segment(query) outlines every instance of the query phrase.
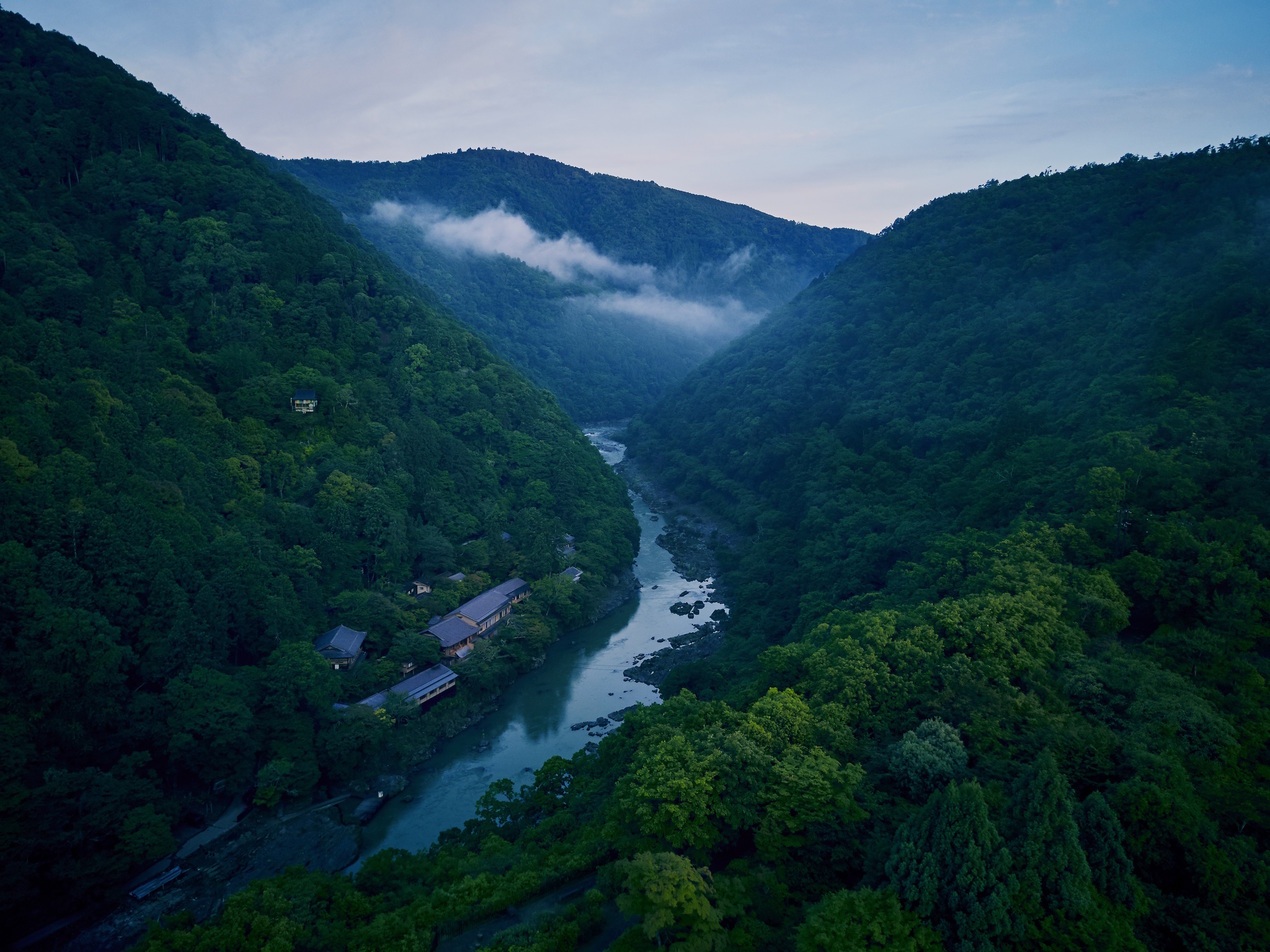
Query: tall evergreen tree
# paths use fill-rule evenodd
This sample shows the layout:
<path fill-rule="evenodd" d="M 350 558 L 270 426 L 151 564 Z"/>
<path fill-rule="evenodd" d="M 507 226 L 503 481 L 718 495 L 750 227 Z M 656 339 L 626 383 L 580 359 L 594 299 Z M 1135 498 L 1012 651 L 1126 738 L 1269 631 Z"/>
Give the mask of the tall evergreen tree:
<path fill-rule="evenodd" d="M 1009 849 L 989 815 L 982 789 L 976 779 L 950 785 L 932 795 L 921 811 L 908 820 L 897 832 L 886 868 L 892 887 L 919 915 L 936 924 L 954 952 L 988 952 L 997 941 L 1016 931 L 1010 909 L 1010 897 L 1016 886 Z"/>
<path fill-rule="evenodd" d="M 1117 903 L 1131 908 L 1135 903 L 1136 894 L 1133 877 L 1133 865 L 1124 848 L 1124 831 L 1119 820 L 1100 792 L 1093 792 L 1076 808 L 1075 815 L 1079 830 L 1080 843 L 1087 859 L 1093 885 L 1106 897 Z"/>
<path fill-rule="evenodd" d="M 1075 802 L 1070 786 L 1061 772 L 1051 751 L 1046 748 L 1034 764 L 1018 778 L 1014 786 L 1011 815 L 1017 834 L 1015 857 L 1020 886 L 1020 907 L 1029 912 L 1032 919 L 1047 916 L 1072 917 L 1087 911 L 1091 905 L 1091 877 L 1090 868 L 1080 842 L 1079 830 L 1074 816 Z"/>

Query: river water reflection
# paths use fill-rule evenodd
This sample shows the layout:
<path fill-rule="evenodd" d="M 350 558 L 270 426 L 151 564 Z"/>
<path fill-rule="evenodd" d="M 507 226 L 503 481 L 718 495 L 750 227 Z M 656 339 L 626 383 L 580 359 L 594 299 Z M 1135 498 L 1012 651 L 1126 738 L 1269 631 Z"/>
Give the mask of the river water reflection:
<path fill-rule="evenodd" d="M 665 647 L 669 638 L 690 631 L 694 622 L 669 611 L 675 602 L 706 602 L 696 621 L 705 621 L 721 604 L 711 599 L 712 582 L 689 582 L 674 570 L 669 553 L 654 542 L 663 524 L 637 494 L 631 500 L 641 528 L 641 545 L 633 570 L 642 587 L 631 600 L 597 623 L 566 635 L 548 650 L 544 664 L 523 676 L 501 697 L 500 708 L 476 725 L 444 742 L 403 794 L 389 803 L 364 831 L 362 858 L 388 846 L 416 850 L 428 848 L 442 831 L 473 817 L 476 801 L 494 780 L 510 777 L 517 786 L 532 781 L 533 772 L 552 755 L 568 757 L 601 734 L 617 727 L 571 730 L 572 725 L 602 717 L 632 705 L 659 703 L 657 688 L 625 679 L 623 674 L 638 658 Z M 625 449 L 601 429 L 587 433 L 610 465 L 619 462 Z"/>

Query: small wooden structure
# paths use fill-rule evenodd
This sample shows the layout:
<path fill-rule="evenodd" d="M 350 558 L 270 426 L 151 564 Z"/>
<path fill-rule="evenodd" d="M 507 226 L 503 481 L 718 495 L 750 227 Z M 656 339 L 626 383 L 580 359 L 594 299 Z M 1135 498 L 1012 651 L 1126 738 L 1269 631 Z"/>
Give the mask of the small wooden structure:
<path fill-rule="evenodd" d="M 141 900 L 163 886 L 179 877 L 183 870 L 179 865 L 171 868 L 165 872 L 143 883 L 130 891 L 129 895 L 135 899 Z"/>
<path fill-rule="evenodd" d="M 317 396 L 315 391 L 310 389 L 297 389 L 291 399 L 291 407 L 294 412 L 307 414 L 315 412 L 318 404 Z"/>

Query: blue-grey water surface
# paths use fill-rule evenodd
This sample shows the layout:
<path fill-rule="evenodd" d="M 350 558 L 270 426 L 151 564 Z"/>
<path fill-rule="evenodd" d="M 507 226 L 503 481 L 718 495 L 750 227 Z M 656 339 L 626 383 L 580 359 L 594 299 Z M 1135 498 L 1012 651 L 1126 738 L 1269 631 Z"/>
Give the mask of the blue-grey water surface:
<path fill-rule="evenodd" d="M 442 831 L 473 817 L 476 801 L 493 781 L 507 776 L 518 786 L 532 781 L 533 771 L 554 754 L 569 757 L 594 738 L 586 729 L 572 730 L 571 725 L 600 718 L 637 703 L 659 703 L 657 688 L 625 679 L 623 673 L 637 658 L 667 646 L 668 638 L 691 631 L 693 622 L 668 610 L 674 602 L 703 600 L 706 604 L 697 621 L 703 621 L 722 604 L 711 600 L 712 582 L 688 582 L 674 569 L 669 553 L 654 542 L 664 525 L 638 495 L 632 495 L 633 508 L 641 527 L 641 546 L 633 569 L 642 587 L 632 599 L 594 625 L 566 634 L 548 650 L 544 664 L 523 676 L 500 698 L 500 707 L 476 725 L 437 746 L 437 751 L 403 794 L 389 803 L 364 831 L 363 858 L 382 848 L 427 849 Z M 600 428 L 587 432 L 610 466 L 619 462 L 625 449 Z"/>

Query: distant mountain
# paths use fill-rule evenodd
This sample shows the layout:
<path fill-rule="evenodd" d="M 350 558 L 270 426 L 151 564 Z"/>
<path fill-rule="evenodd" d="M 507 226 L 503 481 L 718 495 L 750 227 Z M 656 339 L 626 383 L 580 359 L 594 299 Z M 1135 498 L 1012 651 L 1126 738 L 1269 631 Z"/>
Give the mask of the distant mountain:
<path fill-rule="evenodd" d="M 120 882 L 174 848 L 173 829 L 209 808 L 214 790 L 306 797 L 317 786 L 390 765 L 401 749 L 426 749 L 541 653 L 552 625 L 528 622 L 530 606 L 468 660 L 450 713 L 394 730 L 367 708 L 336 718 L 331 702 L 355 700 L 394 682 L 406 662 L 426 663 L 437 649 L 418 635 L 431 615 L 514 573 L 555 586 L 551 619 L 580 616 L 603 597 L 605 582 L 630 565 L 638 532 L 623 486 L 548 393 L 528 383 L 295 179 L 272 170 L 212 124 L 65 37 L 0 11 L 0 252 L 0 719 L 4 732 L 0 793 L 0 910 L 10 937 L 118 894 Z M 310 642 L 338 622 L 366 631 L 367 658 L 350 672 L 334 672 Z M 471 577 L 418 602 L 400 594 L 407 582 L 461 569 Z M 564 533 L 577 539 L 569 561 L 585 570 L 577 586 L 558 581 Z"/>
<path fill-rule="evenodd" d="M 828 229 L 784 221 L 744 207 L 641 182 L 592 173 L 537 156 L 498 150 L 470 150 L 396 163 L 301 159 L 276 162 L 338 207 L 373 242 L 439 294 L 441 300 L 534 381 L 554 392 L 574 419 L 618 418 L 644 407 L 720 345 L 745 330 L 861 246 L 869 236 L 853 229 Z"/>

